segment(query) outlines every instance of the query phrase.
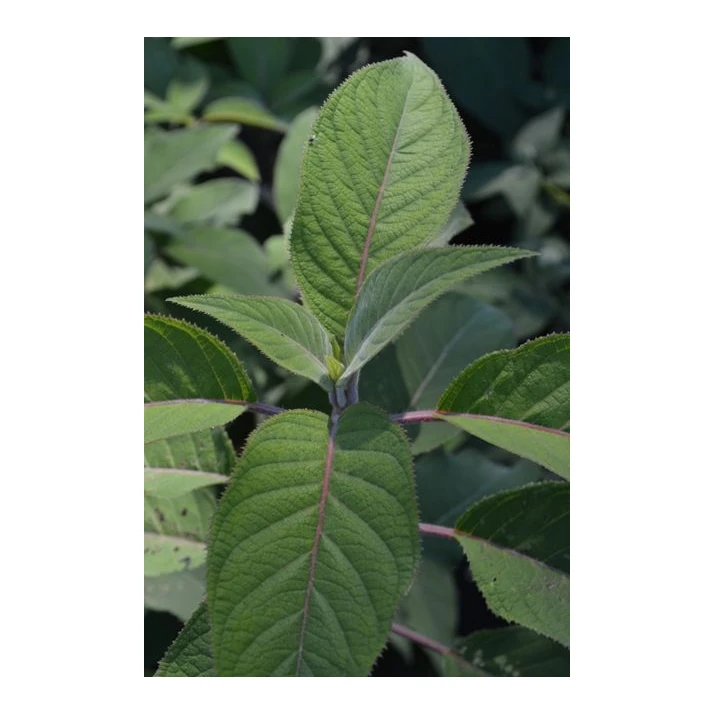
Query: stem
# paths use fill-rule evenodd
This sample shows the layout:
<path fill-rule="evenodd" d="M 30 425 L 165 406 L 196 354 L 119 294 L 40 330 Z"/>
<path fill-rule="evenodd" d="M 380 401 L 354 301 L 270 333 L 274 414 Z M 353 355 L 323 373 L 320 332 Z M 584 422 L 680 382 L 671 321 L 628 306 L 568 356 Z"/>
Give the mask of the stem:
<path fill-rule="evenodd" d="M 393 633 L 408 639 L 423 646 L 443 655 L 451 655 L 460 658 L 457 653 L 444 644 L 416 632 L 400 624 L 394 623 L 391 628 Z"/>
<path fill-rule="evenodd" d="M 442 643 L 423 635 L 400 624 L 394 623 L 391 628 L 392 633 L 403 637 L 426 648 L 430 649 L 442 655 L 447 656 L 457 661 L 463 666 L 468 668 L 476 672 L 481 676 L 489 676 L 490 674 L 477 667 L 454 650 Z"/>
<path fill-rule="evenodd" d="M 449 539 L 453 539 L 455 536 L 455 529 L 434 524 L 423 523 L 419 523 L 419 532 L 426 534 L 433 535 Z"/>
<path fill-rule="evenodd" d="M 396 414 L 392 414 L 390 418 L 392 422 L 401 424 L 434 421 L 438 420 L 436 411 L 430 410 L 422 410 L 420 411 L 415 411 Z"/>

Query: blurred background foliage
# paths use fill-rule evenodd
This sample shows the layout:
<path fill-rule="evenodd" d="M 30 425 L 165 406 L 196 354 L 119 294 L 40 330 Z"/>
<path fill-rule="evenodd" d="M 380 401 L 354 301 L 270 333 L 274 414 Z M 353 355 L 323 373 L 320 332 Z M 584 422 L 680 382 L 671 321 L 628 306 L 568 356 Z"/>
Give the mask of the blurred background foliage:
<path fill-rule="evenodd" d="M 569 330 L 569 38 L 176 38 L 145 38 L 144 118 L 145 132 L 144 271 L 145 311 L 170 314 L 203 326 L 224 340 L 246 364 L 262 402 L 328 411 L 327 397 L 318 387 L 269 363 L 260 353 L 214 320 L 165 302 L 169 296 L 217 292 L 300 298 L 287 258 L 290 223 L 296 200 L 302 154 L 320 105 L 339 83 L 363 65 L 414 52 L 437 72 L 460 113 L 473 144 L 473 156 L 459 204 L 435 244 L 493 244 L 519 246 L 539 251 L 539 257 L 486 273 L 434 303 L 398 341 L 367 366 L 361 380 L 361 396 L 391 412 L 434 407 L 438 396 L 464 367 L 486 352 L 512 347 L 539 335 Z M 469 633 L 483 629 L 484 667 L 494 675 L 510 675 L 498 666 L 496 652 L 535 651 L 542 664 L 535 675 L 569 675 L 569 652 L 548 641 L 524 641 L 522 632 L 490 614 L 471 579 L 462 554 L 454 542 L 426 540 L 422 567 L 397 620 L 450 646 Z M 410 427 L 422 520 L 451 526 L 468 505 L 491 493 L 550 477 L 544 470 L 440 423 Z M 151 676 L 162 654 L 204 594 L 203 569 L 145 577 L 145 672 Z M 373 675 L 398 676 L 444 675 L 439 657 L 394 635 L 377 664 Z M 248 413 L 228 427 L 229 440 L 220 447 L 227 471 L 256 422 Z M 189 511 L 196 533 L 204 532 L 215 504 L 214 494 L 171 506 Z"/>

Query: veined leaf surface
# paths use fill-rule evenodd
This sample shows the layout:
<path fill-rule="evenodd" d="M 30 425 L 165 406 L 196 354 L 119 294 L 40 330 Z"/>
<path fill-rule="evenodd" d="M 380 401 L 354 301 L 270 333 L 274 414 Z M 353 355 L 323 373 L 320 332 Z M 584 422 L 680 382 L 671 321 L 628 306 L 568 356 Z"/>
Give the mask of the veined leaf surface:
<path fill-rule="evenodd" d="M 418 250 L 397 256 L 377 268 L 365 282 L 358 296 L 346 328 L 345 346 L 346 368 L 341 378 L 342 384 L 404 331 L 428 305 L 445 292 L 470 277 L 521 258 L 535 254 L 514 248 L 488 247 L 436 248 Z"/>
<path fill-rule="evenodd" d="M 474 579 L 492 611 L 506 620 L 520 624 L 569 647 L 569 483 L 546 482 L 511 491 L 502 492 L 479 501 L 457 521 L 455 535 L 466 553 Z"/>
<path fill-rule="evenodd" d="M 255 397 L 246 372 L 234 354 L 219 340 L 204 330 L 177 319 L 155 315 L 144 315 L 144 329 L 145 431 L 145 443 L 228 423 L 245 410 L 245 405 L 226 401 L 249 401 Z"/>
<path fill-rule="evenodd" d="M 331 428 L 326 414 L 296 410 L 275 417 L 261 425 L 249 439 L 235 475 L 214 517 L 209 545 L 208 596 L 215 664 L 220 676 L 367 676 L 386 639 L 398 603 L 413 578 L 419 552 L 418 519 L 409 448 L 403 432 L 391 424 L 387 416 L 365 403 L 349 407 Z"/>
<path fill-rule="evenodd" d="M 461 121 L 435 73 L 411 53 L 405 57 L 371 65 L 353 74 L 330 96 L 320 112 L 307 147 L 291 239 L 291 250 L 296 275 L 306 304 L 331 333 L 343 337 L 348 316 L 363 281 L 376 266 L 396 255 L 435 240 L 456 205 L 470 155 L 469 141 Z"/>
<path fill-rule="evenodd" d="M 326 365 L 326 357 L 331 354 L 330 337 L 316 318 L 305 308 L 289 300 L 250 297 L 197 295 L 170 300 L 176 303 L 212 316 L 235 331 L 250 342 L 276 363 L 297 374 L 307 377 L 328 390 L 331 384 Z"/>
<path fill-rule="evenodd" d="M 210 638 L 210 623 L 205 603 L 202 603 L 185 625 L 177 638 L 169 648 L 164 656 L 154 677 L 213 677 L 217 676 L 213 663 Z"/>
<path fill-rule="evenodd" d="M 473 435 L 542 465 L 565 478 L 569 478 L 569 434 L 561 430 L 569 425 L 569 335 L 552 335 L 531 341 L 515 349 L 486 355 L 465 369 L 446 390 L 438 404 L 438 417 L 462 428 Z"/>

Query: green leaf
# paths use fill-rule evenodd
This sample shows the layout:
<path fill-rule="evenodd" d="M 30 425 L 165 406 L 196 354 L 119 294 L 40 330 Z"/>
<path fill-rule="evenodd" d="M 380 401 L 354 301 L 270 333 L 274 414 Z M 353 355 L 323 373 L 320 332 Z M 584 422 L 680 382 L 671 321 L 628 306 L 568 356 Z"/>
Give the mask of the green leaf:
<path fill-rule="evenodd" d="M 287 124 L 274 115 L 257 101 L 241 97 L 225 97 L 211 102 L 205 109 L 202 117 L 204 121 L 223 122 L 236 122 L 241 124 L 283 132 L 287 130 Z"/>
<path fill-rule="evenodd" d="M 369 277 L 360 291 L 346 328 L 345 349 L 347 367 L 342 377 L 342 383 L 359 370 L 385 346 L 399 336 L 424 308 L 445 292 L 470 277 L 515 260 L 533 255 L 534 253 L 506 247 L 453 247 L 424 249 L 397 256 L 375 270 Z"/>
<path fill-rule="evenodd" d="M 231 443 L 223 429 L 183 435 L 147 444 L 144 449 L 144 490 L 146 494 L 167 497 L 176 497 L 197 488 L 189 486 L 194 482 L 199 483 L 195 487 L 225 482 L 235 467 L 236 459 Z M 170 474 L 175 474 L 175 485 L 169 485 Z"/>
<path fill-rule="evenodd" d="M 466 661 L 479 670 L 481 675 L 500 677 L 566 677 L 570 675 L 569 650 L 561 645 L 526 628 L 516 625 L 503 628 L 478 631 L 466 638 L 455 650 Z M 446 676 L 475 676 L 480 675 L 469 666 L 463 665 L 457 658 L 445 656 L 443 660 Z"/>
<path fill-rule="evenodd" d="M 429 247 L 441 247 L 445 246 L 456 236 L 465 230 L 473 224 L 472 217 L 462 201 L 459 201 L 449 217 L 448 221 L 437 238 L 429 243 Z"/>
<path fill-rule="evenodd" d="M 154 677 L 194 677 L 217 676 L 213 664 L 211 649 L 210 623 L 206 606 L 202 604 L 191 617 L 164 656 Z"/>
<path fill-rule="evenodd" d="M 174 37 L 171 41 L 171 46 L 176 49 L 182 49 L 199 45 L 211 42 L 221 38 L 213 37 Z"/>
<path fill-rule="evenodd" d="M 260 181 L 260 172 L 255 158 L 253 154 L 246 144 L 236 139 L 225 144 L 219 151 L 217 155 L 217 160 L 218 164 L 228 167 L 252 181 Z"/>
<path fill-rule="evenodd" d="M 145 546 L 144 573 L 147 577 L 159 576 L 173 572 L 194 569 L 202 565 L 206 558 L 205 543 L 208 533 L 208 526 L 215 509 L 215 497 L 211 491 L 199 490 L 180 497 L 169 498 L 157 497 L 145 494 L 144 499 L 144 542 Z"/>
<path fill-rule="evenodd" d="M 174 185 L 191 178 L 199 172 L 210 168 L 214 165 L 217 154 L 221 147 L 231 139 L 235 131 L 234 127 L 200 127 L 167 132 L 152 132 L 145 135 L 144 148 L 145 153 L 144 176 L 144 202 L 149 203 L 166 195 Z"/>
<path fill-rule="evenodd" d="M 528 118 L 527 107 L 521 99 L 529 81 L 530 71 L 529 52 L 525 38 L 513 37 L 442 38 L 430 37 L 423 40 L 426 56 L 458 103 L 491 130 L 505 136 L 512 136 Z"/>
<path fill-rule="evenodd" d="M 177 435 L 199 431 L 228 422 L 244 412 L 244 405 L 219 403 L 223 401 L 249 401 L 255 398 L 248 376 L 241 364 L 225 345 L 206 331 L 176 319 L 155 315 L 146 315 L 144 319 L 144 359 L 145 403 L 145 441 L 149 442 Z"/>
<path fill-rule="evenodd" d="M 193 228 L 178 237 L 166 248 L 166 252 L 172 257 L 198 269 L 207 278 L 223 286 L 242 294 L 277 296 L 286 294 L 283 289 L 270 281 L 271 269 L 266 255 L 254 238 L 244 231 L 224 228 Z"/>
<path fill-rule="evenodd" d="M 504 162 L 488 162 L 474 167 L 464 190 L 464 194 L 469 201 L 481 200 L 491 196 L 501 194 L 510 206 L 515 215 L 522 218 L 531 207 L 537 196 L 540 188 L 542 176 L 538 168 L 533 165 L 517 164 L 511 164 Z"/>
<path fill-rule="evenodd" d="M 168 103 L 187 113 L 192 112 L 199 104 L 205 96 L 209 87 L 209 80 L 208 73 L 199 61 L 189 59 L 183 62 L 178 72 L 169 83 L 166 94 L 166 99 Z"/>
<path fill-rule="evenodd" d="M 542 465 L 565 478 L 569 478 L 569 435 L 561 430 L 569 424 L 569 335 L 551 335 L 527 343 L 516 349 L 493 353 L 479 359 L 463 371 L 447 389 L 438 404 L 438 417 L 462 428 L 473 435 Z"/>
<path fill-rule="evenodd" d="M 166 498 L 178 497 L 197 489 L 227 482 L 227 476 L 217 473 L 167 468 L 144 468 L 144 492 L 153 495 Z"/>
<path fill-rule="evenodd" d="M 305 303 L 332 334 L 343 337 L 350 310 L 365 277 L 387 259 L 436 239 L 456 204 L 471 151 L 465 129 L 436 75 L 413 54 L 405 57 L 368 66 L 349 77 L 326 101 L 313 128 L 313 140 L 307 147 L 291 239 L 292 260 Z"/>
<path fill-rule="evenodd" d="M 181 192 L 169 210 L 169 216 L 182 223 L 204 222 L 219 227 L 234 223 L 243 215 L 254 213 L 259 201 L 259 189 L 254 183 L 235 178 L 221 178 L 190 187 Z"/>
<path fill-rule="evenodd" d="M 214 518 L 209 545 L 208 594 L 216 669 L 221 676 L 311 675 L 318 676 L 367 676 L 386 640 L 396 606 L 412 581 L 419 554 L 418 519 L 408 444 L 402 431 L 391 424 L 387 416 L 364 403 L 349 407 L 330 429 L 328 416 L 314 412 L 292 411 L 272 418 L 260 426 L 249 439 L 235 475 Z"/>
<path fill-rule="evenodd" d="M 174 572 L 156 577 L 144 577 L 144 607 L 152 610 L 170 612 L 185 622 L 194 612 L 205 597 L 205 568 L 201 567 L 196 569 Z"/>
<path fill-rule="evenodd" d="M 565 116 L 564 108 L 556 107 L 534 118 L 521 129 L 513 140 L 512 153 L 517 160 L 528 161 L 533 160 L 556 146 L 561 131 Z"/>
<path fill-rule="evenodd" d="M 569 483 L 546 482 L 494 495 L 479 502 L 460 518 L 456 525 L 456 538 L 463 547 L 468 559 L 473 577 L 491 610 L 508 621 L 520 624 L 569 647 Z"/>
<path fill-rule="evenodd" d="M 287 133 L 280 146 L 276 159 L 273 191 L 276 211 L 282 225 L 286 222 L 294 210 L 297 201 L 299 186 L 300 174 L 304 152 L 318 113 L 317 108 L 308 108 L 297 116 L 291 124 Z"/>
<path fill-rule="evenodd" d="M 171 299 L 170 301 L 212 316 L 235 331 L 250 342 L 274 362 L 294 373 L 304 376 L 328 390 L 332 383 L 328 373 L 326 359 L 332 352 L 329 335 L 314 316 L 298 304 L 286 300 L 270 298 L 198 295 Z"/>
<path fill-rule="evenodd" d="M 165 101 L 157 97 L 145 89 L 144 94 L 144 106 L 149 109 L 144 114 L 144 124 L 163 123 L 190 124 L 193 120 L 192 116 L 188 112 Z"/>
<path fill-rule="evenodd" d="M 485 497 L 504 490 L 520 487 L 537 480 L 541 472 L 538 466 L 526 460 L 521 460 L 511 467 L 493 462 L 473 448 L 466 448 L 454 453 L 438 450 L 416 459 L 415 469 L 417 489 L 422 521 L 447 527 L 453 527 L 460 516 L 473 504 Z M 463 555 L 454 541 L 429 536 L 423 543 L 425 555 L 456 566 Z"/>

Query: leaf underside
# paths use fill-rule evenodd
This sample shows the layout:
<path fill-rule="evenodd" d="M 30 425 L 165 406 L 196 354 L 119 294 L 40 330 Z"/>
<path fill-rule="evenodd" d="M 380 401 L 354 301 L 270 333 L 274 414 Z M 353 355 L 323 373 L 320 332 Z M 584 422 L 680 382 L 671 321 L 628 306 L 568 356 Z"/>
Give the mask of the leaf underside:
<path fill-rule="evenodd" d="M 250 436 L 235 476 L 216 513 L 209 542 L 208 595 L 216 667 L 220 676 L 277 675 L 366 676 L 385 642 L 397 604 L 412 580 L 418 557 L 417 510 L 408 444 L 402 431 L 390 423 L 387 416 L 364 403 L 346 409 L 335 430 L 329 431 L 327 416 L 315 412 L 293 411 L 270 419 Z"/>

